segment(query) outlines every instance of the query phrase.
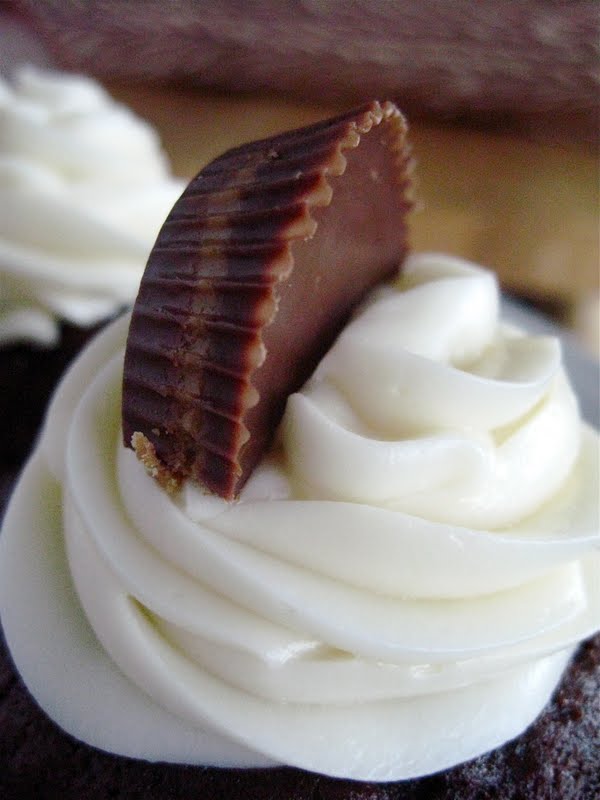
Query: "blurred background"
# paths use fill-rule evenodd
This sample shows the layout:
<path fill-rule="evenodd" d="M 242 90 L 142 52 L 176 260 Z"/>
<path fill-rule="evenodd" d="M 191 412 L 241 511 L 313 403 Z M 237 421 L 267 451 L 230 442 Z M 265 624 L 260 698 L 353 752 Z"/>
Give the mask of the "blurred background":
<path fill-rule="evenodd" d="M 415 249 L 440 249 L 470 258 L 497 270 L 505 290 L 568 327 L 588 352 L 599 356 L 599 175 L 600 17 L 596 0 L 564 3 L 551 0 L 471 1 L 453 0 L 326 2 L 322 0 L 203 3 L 194 0 L 127 2 L 112 0 L 5 0 L 0 3 L 0 69 L 8 75 L 15 64 L 25 61 L 77 71 L 98 78 L 111 94 L 157 127 L 176 174 L 188 179 L 210 159 L 232 145 L 315 120 L 374 96 L 395 99 L 409 117 L 413 150 L 417 163 L 417 211 L 412 224 Z"/>

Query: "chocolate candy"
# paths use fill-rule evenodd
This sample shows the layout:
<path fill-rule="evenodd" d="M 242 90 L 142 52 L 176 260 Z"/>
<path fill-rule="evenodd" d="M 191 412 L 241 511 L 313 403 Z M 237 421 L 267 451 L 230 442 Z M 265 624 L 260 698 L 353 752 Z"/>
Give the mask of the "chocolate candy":
<path fill-rule="evenodd" d="M 133 311 L 126 352 L 123 392 L 123 430 L 125 444 L 134 448 L 150 473 L 169 490 L 175 490 L 183 479 L 191 478 L 222 498 L 234 498 L 270 444 L 283 413 L 287 397 L 305 382 L 367 290 L 397 271 L 407 251 L 406 218 L 411 206 L 410 155 L 406 143 L 406 124 L 395 104 L 374 102 L 327 121 L 233 149 L 212 162 L 193 179 L 166 220 L 150 256 Z"/>

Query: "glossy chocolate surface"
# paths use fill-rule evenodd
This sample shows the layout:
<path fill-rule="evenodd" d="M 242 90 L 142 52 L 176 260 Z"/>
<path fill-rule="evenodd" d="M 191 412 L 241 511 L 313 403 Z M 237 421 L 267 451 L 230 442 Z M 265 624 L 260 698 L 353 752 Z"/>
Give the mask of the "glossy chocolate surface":
<path fill-rule="evenodd" d="M 133 313 L 125 361 L 123 412 L 124 442 L 130 446 L 135 433 L 145 455 L 155 453 L 154 473 L 162 475 L 165 485 L 190 477 L 224 498 L 233 499 L 269 445 L 283 413 L 287 397 L 305 381 L 367 290 L 397 271 L 407 250 L 406 218 L 410 207 L 410 158 L 405 141 L 406 125 L 395 104 L 374 102 L 342 116 L 229 151 L 206 167 L 189 185 L 164 224 L 148 262 Z"/>

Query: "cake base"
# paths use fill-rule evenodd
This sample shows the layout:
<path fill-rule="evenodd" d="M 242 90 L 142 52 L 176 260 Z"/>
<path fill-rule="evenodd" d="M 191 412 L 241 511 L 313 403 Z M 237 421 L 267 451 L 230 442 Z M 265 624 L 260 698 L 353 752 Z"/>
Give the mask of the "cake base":
<path fill-rule="evenodd" d="M 0 417 L 3 433 L 0 439 L 0 462 L 2 469 L 17 472 L 29 454 L 37 436 L 47 406 L 55 386 L 71 362 L 83 347 L 100 329 L 100 325 L 86 329 L 62 323 L 59 342 L 55 347 L 46 347 L 25 343 L 0 347 Z"/>

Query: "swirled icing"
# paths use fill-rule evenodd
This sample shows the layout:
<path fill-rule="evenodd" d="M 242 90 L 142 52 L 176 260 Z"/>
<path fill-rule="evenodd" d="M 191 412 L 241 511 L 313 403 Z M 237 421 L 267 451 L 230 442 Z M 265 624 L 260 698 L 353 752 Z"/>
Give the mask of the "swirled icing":
<path fill-rule="evenodd" d="M 16 72 L 13 84 L 0 79 L 0 290 L 0 343 L 28 340 L 48 345 L 57 342 L 59 319 L 85 328 L 111 316 L 134 299 L 145 263 L 161 224 L 184 186 L 171 176 L 157 136 L 151 127 L 123 106 L 114 102 L 98 83 L 86 77 L 23 66 Z"/>
<path fill-rule="evenodd" d="M 156 723 L 130 751 L 114 730 L 112 740 L 76 722 L 76 732 L 91 743 L 141 757 L 233 766 L 283 763 L 327 774 L 374 781 L 403 779 L 438 771 L 492 749 L 521 732 L 539 714 L 557 683 L 576 643 L 600 628 L 598 435 L 581 422 L 555 340 L 528 336 L 498 321 L 498 290 L 492 275 L 472 265 L 437 255 L 411 257 L 396 284 L 378 290 L 366 301 L 301 392 L 290 397 L 276 445 L 248 482 L 238 502 L 228 504 L 188 484 L 175 499 L 163 492 L 120 441 L 119 396 L 126 322 L 113 327 L 84 354 L 55 398 L 38 455 L 62 488 L 62 524 L 72 578 L 85 613 L 116 674 L 127 676 L 156 707 Z M 160 714 L 180 719 L 181 733 L 161 741 Z M 14 509 L 7 524 L 10 533 L 19 523 Z M 19 652 L 15 623 L 8 641 Z M 113 728 L 123 726 L 127 715 L 123 707 Z"/>

